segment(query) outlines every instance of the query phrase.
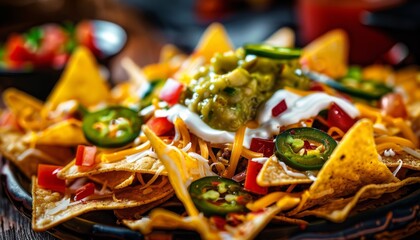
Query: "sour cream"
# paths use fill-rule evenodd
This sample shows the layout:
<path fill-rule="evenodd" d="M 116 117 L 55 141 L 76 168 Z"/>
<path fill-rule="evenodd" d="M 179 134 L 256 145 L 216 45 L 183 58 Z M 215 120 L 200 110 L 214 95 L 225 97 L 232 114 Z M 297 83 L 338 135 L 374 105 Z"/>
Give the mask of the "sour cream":
<path fill-rule="evenodd" d="M 309 118 L 315 117 L 320 111 L 329 107 L 331 103 L 335 103 L 351 117 L 354 118 L 360 115 L 359 111 L 350 103 L 346 100 L 323 93 L 316 93 L 305 96 L 298 95 L 286 90 L 278 90 L 272 97 L 261 106 L 257 114 L 257 121 L 259 125 L 256 129 L 246 129 L 243 146 L 249 149 L 252 138 L 258 137 L 259 138 L 269 139 L 274 135 L 278 135 L 280 127 L 290 125 Z M 183 120 L 191 132 L 206 141 L 213 143 L 232 143 L 235 137 L 235 133 L 222 130 L 214 129 L 207 125 L 196 113 L 191 112 L 187 107 L 177 104 L 168 110 L 168 119 L 173 122 L 178 116 Z M 272 110 L 281 100 L 286 100 L 287 110 L 276 117 L 272 117 Z"/>

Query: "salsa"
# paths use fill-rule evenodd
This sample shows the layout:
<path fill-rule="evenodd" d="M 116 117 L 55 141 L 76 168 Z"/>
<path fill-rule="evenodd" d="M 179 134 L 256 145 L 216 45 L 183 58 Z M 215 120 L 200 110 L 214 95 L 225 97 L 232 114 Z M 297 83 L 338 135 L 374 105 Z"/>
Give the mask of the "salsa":
<path fill-rule="evenodd" d="M 261 104 L 272 96 L 275 91 L 286 86 L 302 89 L 309 89 L 309 80 L 301 73 L 297 60 L 281 60 L 262 57 L 258 57 L 254 55 L 246 55 L 244 49 L 239 49 L 234 52 L 218 53 L 211 59 L 211 63 L 200 68 L 191 80 L 184 97 L 184 104 L 192 111 L 200 115 L 203 121 L 213 128 L 222 130 L 235 131 L 248 121 L 254 119 L 258 108 Z"/>

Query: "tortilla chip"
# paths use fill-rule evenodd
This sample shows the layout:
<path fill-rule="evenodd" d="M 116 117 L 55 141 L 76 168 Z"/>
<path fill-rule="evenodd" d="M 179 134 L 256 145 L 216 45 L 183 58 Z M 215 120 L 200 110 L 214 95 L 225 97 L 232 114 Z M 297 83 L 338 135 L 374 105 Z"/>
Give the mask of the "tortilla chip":
<path fill-rule="evenodd" d="M 89 178 L 94 181 L 101 184 L 101 185 L 105 185 L 110 188 L 113 189 L 121 189 L 128 186 L 132 184 L 135 179 L 136 174 L 132 172 L 116 171 L 112 171 L 114 172 L 110 172 L 102 173 L 90 176 Z"/>
<path fill-rule="evenodd" d="M 277 186 L 295 184 L 300 184 L 313 183 L 307 176 L 300 178 L 288 175 L 284 170 L 276 158 L 269 158 L 264 164 L 257 177 L 257 181 L 258 185 L 263 186 Z M 303 172 L 286 167 L 291 171 L 299 173 Z"/>
<path fill-rule="evenodd" d="M 362 119 L 355 124 L 347 133 L 317 175 L 317 179 L 303 195 L 302 203 L 292 212 L 294 213 L 311 207 L 315 205 L 324 203 L 333 198 L 338 198 L 356 193 L 361 188 L 369 184 L 379 184 L 399 181 L 392 173 L 385 164 L 380 161 L 377 153 L 373 135 L 373 126 L 372 122 L 366 119 Z"/>
<path fill-rule="evenodd" d="M 95 105 L 106 100 L 109 96 L 110 90 L 105 81 L 101 75 L 95 59 L 91 52 L 86 47 L 78 47 L 72 55 L 60 79 L 54 88 L 47 100 L 47 105 L 54 108 L 60 103 L 69 100 L 75 100 L 87 107 L 90 106 Z"/>
<path fill-rule="evenodd" d="M 214 23 L 207 27 L 207 28 L 201 37 L 200 40 L 195 49 L 195 53 L 205 58 L 208 63 L 215 53 L 222 53 L 234 50 L 233 45 L 224 27 L 219 23 Z"/>
<path fill-rule="evenodd" d="M 167 172 L 164 168 L 163 164 L 157 159 L 149 157 L 145 157 L 133 162 L 129 162 L 126 158 L 116 162 L 108 163 L 100 162 L 90 169 L 85 171 L 79 171 L 79 167 L 75 165 L 75 161 L 73 161 L 63 168 L 57 175 L 59 178 L 68 179 L 78 178 L 82 177 L 95 175 L 101 173 L 111 172 L 116 171 L 123 171 L 135 173 L 143 173 L 154 174 L 161 170 L 160 175 L 167 175 Z"/>
<path fill-rule="evenodd" d="M 65 146 L 75 146 L 81 144 L 87 144 L 87 140 L 85 139 L 84 134 L 82 129 L 82 125 L 81 121 L 72 118 L 72 119 L 65 120 L 52 125 L 42 131 L 37 133 L 36 140 L 36 144 L 56 145 Z"/>
<path fill-rule="evenodd" d="M 288 27 L 282 27 L 274 33 L 268 38 L 264 41 L 265 43 L 273 46 L 293 48 L 295 44 L 295 35 L 294 30 Z"/>
<path fill-rule="evenodd" d="M 348 37 L 345 31 L 340 29 L 336 29 L 328 32 L 313 41 L 309 44 L 303 49 L 303 53 L 300 61 L 302 65 L 316 72 L 323 73 L 333 78 L 338 78 L 344 76 L 347 72 L 347 65 L 349 48 Z"/>
<path fill-rule="evenodd" d="M 351 211 L 356 205 L 360 201 L 371 198 L 377 198 L 386 193 L 394 192 L 404 186 L 413 184 L 420 183 L 420 177 L 413 178 L 408 178 L 403 180 L 399 182 L 388 183 L 382 184 L 370 184 L 363 187 L 359 190 L 355 196 L 347 198 L 333 200 L 328 203 L 321 206 L 315 209 L 308 210 L 298 213 L 293 217 L 300 218 L 307 216 L 312 215 L 324 218 L 334 222 L 342 222 L 346 220 Z"/>
<path fill-rule="evenodd" d="M 120 209 L 114 210 L 114 214 L 115 214 L 117 218 L 124 220 L 132 220 L 141 219 L 145 213 L 159 206 L 164 203 L 172 197 L 174 196 L 174 194 L 170 194 L 166 196 L 165 197 L 155 201 L 141 206 L 130 208 Z"/>
<path fill-rule="evenodd" d="M 11 112 L 15 116 L 20 127 L 26 130 L 38 131 L 44 127 L 45 119 L 42 118 L 41 112 L 43 105 L 43 103 L 37 99 L 23 92 L 13 88 L 9 88 L 3 92 L 3 99 L 5 104 Z"/>
<path fill-rule="evenodd" d="M 14 88 L 7 88 L 3 93 L 3 100 L 8 109 L 13 113 L 17 115 L 23 110 L 27 108 L 33 109 L 36 112 L 40 113 L 41 110 L 43 106 L 43 102 L 29 95 L 22 91 L 18 90 Z"/>
<path fill-rule="evenodd" d="M 134 207 L 150 203 L 173 193 L 173 187 L 168 183 L 159 189 L 159 191 L 149 191 L 145 193 L 141 186 L 129 187 L 125 188 L 120 191 L 114 192 L 116 201 L 112 196 L 94 200 L 88 200 L 82 201 L 72 204 L 65 204 L 62 210 L 55 209 L 57 205 L 62 204 L 66 199 L 63 194 L 40 188 L 37 183 L 37 178 L 33 176 L 32 181 L 33 186 L 32 191 L 33 203 L 32 226 L 35 231 L 44 231 L 61 223 L 87 212 L 98 210 L 105 210 L 120 209 L 130 207 Z"/>
<path fill-rule="evenodd" d="M 251 212 L 246 214 L 244 222 L 233 228 L 226 228 L 226 231 L 216 230 L 216 226 L 211 226 L 211 223 L 201 215 L 191 217 L 182 217 L 172 212 L 162 209 L 155 209 L 150 214 L 150 218 L 143 218 L 139 220 L 123 220 L 123 223 L 133 230 L 138 230 L 145 234 L 150 233 L 153 228 L 176 229 L 180 228 L 190 230 L 195 230 L 200 233 L 201 237 L 204 239 L 240 239 L 242 240 L 255 238 L 260 231 L 268 224 L 273 217 L 281 211 L 289 209 L 299 203 L 300 199 L 286 196 L 275 205 L 265 209 L 263 212 Z"/>
<path fill-rule="evenodd" d="M 414 156 L 403 151 L 403 152 L 398 153 L 397 152 L 395 156 L 382 156 L 382 162 L 386 164 L 389 167 L 397 167 L 399 166 L 399 162 L 397 161 L 401 160 L 402 162 L 402 167 L 405 168 L 415 170 L 420 170 L 420 159 L 415 157 Z M 420 154 L 420 150 L 419 149 L 415 150 Z"/>
<path fill-rule="evenodd" d="M 11 161 L 29 178 L 37 173 L 37 166 L 41 163 L 57 165 L 64 165 L 73 159 L 74 153 L 70 148 L 58 146 L 37 145 L 36 148 L 30 148 L 29 143 L 26 139 L 29 137 L 29 134 L 24 134 L 20 132 L 6 131 L 1 131 L 0 136 L 0 153 L 7 159 Z"/>

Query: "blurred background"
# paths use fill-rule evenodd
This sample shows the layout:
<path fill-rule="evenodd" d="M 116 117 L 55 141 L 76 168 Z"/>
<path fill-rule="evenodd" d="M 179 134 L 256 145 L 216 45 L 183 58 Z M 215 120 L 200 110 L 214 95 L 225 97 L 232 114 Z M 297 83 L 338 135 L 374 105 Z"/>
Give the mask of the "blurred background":
<path fill-rule="evenodd" d="M 296 46 L 302 46 L 331 29 L 342 28 L 350 35 L 350 63 L 365 65 L 375 63 L 385 63 L 398 66 L 419 62 L 420 56 L 420 1 L 408 0 L 287 0 L 281 1 L 267 0 L 105 0 L 0 0 L 0 42 L 5 42 L 12 32 L 25 32 L 31 27 L 47 23 L 78 22 L 84 19 L 98 19 L 113 22 L 123 27 L 127 34 L 127 41 L 121 52 L 105 60 L 105 64 L 111 68 L 111 77 L 115 82 L 126 78 L 125 73 L 117 64 L 123 56 L 129 56 L 140 66 L 157 61 L 160 48 L 166 43 L 172 43 L 188 52 L 192 51 L 203 31 L 211 22 L 221 22 L 226 28 L 235 46 L 238 47 L 245 43 L 262 41 L 280 28 L 286 26 L 296 30 Z"/>

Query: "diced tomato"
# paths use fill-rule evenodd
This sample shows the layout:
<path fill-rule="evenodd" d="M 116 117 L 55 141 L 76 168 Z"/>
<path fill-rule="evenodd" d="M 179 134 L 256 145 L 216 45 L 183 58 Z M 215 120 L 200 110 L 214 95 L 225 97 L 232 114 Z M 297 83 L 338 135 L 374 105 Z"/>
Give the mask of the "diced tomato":
<path fill-rule="evenodd" d="M 330 107 L 328 113 L 328 117 L 327 121 L 330 127 L 334 126 L 337 127 L 345 132 L 347 132 L 353 125 L 357 120 L 350 117 L 345 111 L 340 108 L 337 104 L 333 103 Z"/>
<path fill-rule="evenodd" d="M 380 105 L 380 107 L 383 113 L 389 116 L 395 117 L 396 118 L 400 117 L 406 119 L 408 116 L 407 110 L 402 97 L 400 94 L 396 93 L 390 93 L 385 95 L 381 98 Z"/>
<path fill-rule="evenodd" d="M 76 160 L 75 165 L 78 166 L 90 167 L 94 165 L 95 163 L 96 154 L 97 150 L 96 146 L 90 146 L 78 145 L 76 155 Z"/>
<path fill-rule="evenodd" d="M 273 155 L 274 149 L 275 144 L 273 140 L 264 139 L 258 138 L 253 138 L 251 141 L 250 150 L 254 151 L 255 152 L 263 153 L 264 157 L 269 157 Z"/>
<path fill-rule="evenodd" d="M 284 99 L 276 105 L 272 110 L 272 116 L 276 117 L 282 113 L 287 110 L 287 105 L 285 100 Z"/>
<path fill-rule="evenodd" d="M 1 113 L 0 118 L 0 127 L 5 127 L 15 129 L 20 129 L 18 122 L 15 116 L 12 112 L 8 111 L 5 111 Z"/>
<path fill-rule="evenodd" d="M 218 216 L 213 216 L 211 217 L 210 218 L 210 222 L 211 222 L 215 225 L 217 229 L 222 231 L 225 230 L 226 220 L 225 218 Z"/>
<path fill-rule="evenodd" d="M 177 103 L 179 100 L 181 93 L 183 89 L 183 84 L 173 79 L 168 79 L 162 89 L 159 95 L 159 98 L 162 100 L 166 101 L 169 105 L 173 105 Z"/>
<path fill-rule="evenodd" d="M 23 62 L 31 60 L 33 55 L 29 48 L 26 47 L 25 43 L 25 39 L 20 35 L 11 35 L 7 41 L 6 44 L 6 57 L 11 61 L 15 63 L 23 63 Z"/>
<path fill-rule="evenodd" d="M 57 24 L 48 24 L 42 26 L 43 36 L 39 47 L 35 53 L 33 58 L 33 62 L 35 66 L 40 67 L 48 67 L 54 65 L 54 60 L 56 56 L 62 54 L 64 51 L 64 47 L 68 39 L 67 33 Z"/>
<path fill-rule="evenodd" d="M 66 188 L 65 180 L 57 178 L 57 174 L 62 168 L 63 167 L 53 165 L 39 164 L 38 167 L 38 183 L 39 187 L 59 192 L 64 193 Z"/>
<path fill-rule="evenodd" d="M 158 118 L 153 118 L 149 120 L 146 124 L 157 136 L 161 136 L 167 133 L 174 128 L 174 125 L 165 117 L 156 117 Z"/>
<path fill-rule="evenodd" d="M 309 90 L 312 91 L 318 91 L 323 92 L 324 90 L 324 88 L 322 84 L 317 82 L 311 82 L 311 85 Z"/>
<path fill-rule="evenodd" d="M 78 43 L 85 46 L 86 47 L 96 56 L 100 56 L 101 52 L 100 51 L 96 45 L 95 40 L 95 29 L 93 23 L 90 21 L 81 21 L 76 27 L 76 38 Z"/>
<path fill-rule="evenodd" d="M 81 200 L 93 194 L 94 194 L 95 186 L 94 184 L 90 182 L 81 187 L 82 188 L 77 189 L 75 195 L 74 200 L 77 201 Z"/>
<path fill-rule="evenodd" d="M 267 194 L 269 188 L 265 187 L 259 186 L 257 182 L 257 176 L 261 169 L 263 165 L 261 163 L 250 160 L 248 160 L 248 163 L 246 176 L 244 188 L 248 191 L 258 194 Z"/>
<path fill-rule="evenodd" d="M 63 68 L 64 66 L 67 62 L 70 56 L 70 55 L 66 53 L 64 53 L 54 56 L 53 60 L 52 65 L 54 68 L 59 69 Z"/>

